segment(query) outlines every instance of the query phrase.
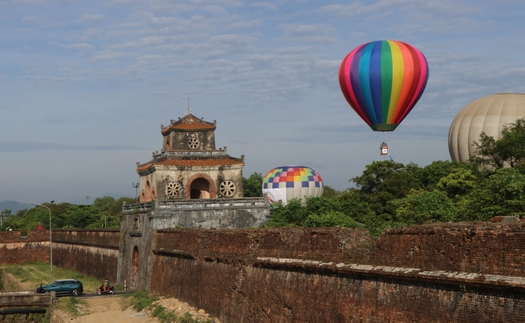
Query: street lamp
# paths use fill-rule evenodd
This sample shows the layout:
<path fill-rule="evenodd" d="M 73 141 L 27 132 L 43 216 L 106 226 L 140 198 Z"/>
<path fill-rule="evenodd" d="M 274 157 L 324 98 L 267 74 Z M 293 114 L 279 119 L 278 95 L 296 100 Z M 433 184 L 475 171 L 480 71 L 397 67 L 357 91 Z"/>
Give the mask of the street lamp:
<path fill-rule="evenodd" d="M 39 204 L 32 202 L 30 203 L 33 204 L 37 206 L 43 207 L 47 209 L 49 213 L 49 224 L 50 242 L 50 271 L 51 283 L 53 280 L 53 267 L 52 248 L 52 235 L 51 216 L 51 212 L 50 208 L 44 205 Z"/>

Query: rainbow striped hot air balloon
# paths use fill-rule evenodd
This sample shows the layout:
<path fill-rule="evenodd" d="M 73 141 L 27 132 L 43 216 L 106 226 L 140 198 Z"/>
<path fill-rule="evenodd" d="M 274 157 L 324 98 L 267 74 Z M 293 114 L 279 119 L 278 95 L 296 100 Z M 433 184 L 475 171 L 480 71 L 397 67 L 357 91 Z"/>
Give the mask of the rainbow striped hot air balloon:
<path fill-rule="evenodd" d="M 425 57 L 420 51 L 407 43 L 391 40 L 382 40 L 367 43 L 359 46 L 349 53 L 342 62 L 339 71 L 339 80 L 341 89 L 347 101 L 362 119 L 375 131 L 393 131 L 402 121 L 415 105 L 421 96 L 426 86 L 429 73 L 428 65 Z"/>

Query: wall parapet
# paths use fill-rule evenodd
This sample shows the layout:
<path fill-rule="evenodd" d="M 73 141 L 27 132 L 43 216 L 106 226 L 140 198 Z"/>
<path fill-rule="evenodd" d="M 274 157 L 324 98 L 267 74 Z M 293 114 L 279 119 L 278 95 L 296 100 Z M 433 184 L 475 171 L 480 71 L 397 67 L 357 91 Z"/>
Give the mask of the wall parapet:
<path fill-rule="evenodd" d="M 117 250 L 119 249 L 120 235 L 120 229 L 93 229 L 91 230 L 53 230 L 53 243 L 59 243 L 92 247 Z"/>
<path fill-rule="evenodd" d="M 237 198 L 203 199 L 181 200 L 156 201 L 153 203 L 149 202 L 132 204 L 123 204 L 123 213 L 127 215 L 139 212 L 148 212 L 154 210 L 175 210 L 179 211 L 192 210 L 199 210 L 203 209 L 210 210 L 215 210 L 227 208 L 243 208 L 247 207 L 252 208 L 269 208 L 269 203 L 267 199 L 263 197 L 255 197 L 253 198 Z"/>
<path fill-rule="evenodd" d="M 382 266 L 365 265 L 361 264 L 350 264 L 297 259 L 265 257 L 258 257 L 253 266 L 269 268 L 277 270 L 297 270 L 303 272 L 314 272 L 318 274 L 335 274 L 354 277 L 358 275 L 400 281 L 415 281 L 422 283 L 451 285 L 463 290 L 479 289 L 504 290 L 508 294 L 511 290 L 520 293 L 525 293 L 525 277 L 484 274 L 463 272 L 435 271 L 430 271 L 417 268 Z"/>

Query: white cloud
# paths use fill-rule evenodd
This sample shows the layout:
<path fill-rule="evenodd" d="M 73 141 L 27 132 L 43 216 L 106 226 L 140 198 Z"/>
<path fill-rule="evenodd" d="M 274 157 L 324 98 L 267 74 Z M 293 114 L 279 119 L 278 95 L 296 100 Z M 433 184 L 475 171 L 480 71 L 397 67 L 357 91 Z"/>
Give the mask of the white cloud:
<path fill-rule="evenodd" d="M 241 21 L 229 24 L 229 28 L 230 27 L 234 29 L 248 29 L 260 27 L 263 23 L 263 21 L 261 20 L 252 20 L 250 21 Z"/>
<path fill-rule="evenodd" d="M 80 16 L 79 21 L 84 23 L 99 22 L 103 21 L 105 20 L 105 16 L 101 14 L 84 14 Z"/>
<path fill-rule="evenodd" d="M 276 3 L 268 2 L 256 2 L 251 4 L 252 7 L 263 9 L 271 11 L 275 11 L 278 10 L 278 5 L 274 4 Z"/>
<path fill-rule="evenodd" d="M 94 50 L 96 47 L 90 44 L 86 43 L 79 43 L 77 44 L 71 44 L 67 45 L 67 47 L 80 50 Z"/>
<path fill-rule="evenodd" d="M 115 60 L 128 56 L 130 55 L 122 52 L 104 51 L 100 51 L 102 52 L 98 52 L 92 56 L 89 60 L 92 61 L 102 61 Z"/>

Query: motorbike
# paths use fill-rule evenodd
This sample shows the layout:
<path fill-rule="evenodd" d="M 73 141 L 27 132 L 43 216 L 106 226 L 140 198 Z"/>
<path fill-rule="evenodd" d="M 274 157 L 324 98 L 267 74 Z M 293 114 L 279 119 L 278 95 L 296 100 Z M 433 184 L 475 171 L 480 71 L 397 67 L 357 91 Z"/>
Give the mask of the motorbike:
<path fill-rule="evenodd" d="M 114 287 L 112 286 L 108 286 L 105 290 L 103 285 L 102 285 L 98 288 L 97 293 L 97 295 L 110 294 L 114 294 Z"/>

